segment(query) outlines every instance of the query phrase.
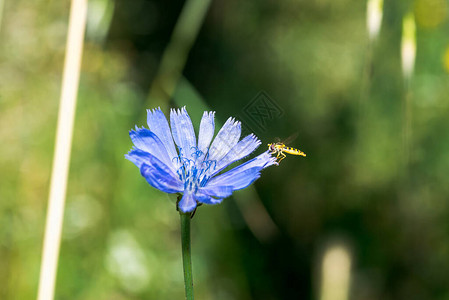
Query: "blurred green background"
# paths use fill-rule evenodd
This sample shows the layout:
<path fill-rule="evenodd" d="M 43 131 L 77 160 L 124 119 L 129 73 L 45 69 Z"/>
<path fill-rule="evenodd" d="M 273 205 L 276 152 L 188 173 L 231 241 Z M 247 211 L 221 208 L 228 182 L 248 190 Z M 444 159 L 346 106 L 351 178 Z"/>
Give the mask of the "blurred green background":
<path fill-rule="evenodd" d="M 236 117 L 263 141 L 258 153 L 277 137 L 284 138 L 297 133 L 297 139 L 288 145 L 307 152 L 307 158 L 287 157 L 280 166 L 266 169 L 253 187 L 225 200 L 221 206 L 201 206 L 192 222 L 193 269 L 197 299 L 449 299 L 448 277 L 449 267 L 449 39 L 448 0 L 385 1 L 379 37 L 370 42 L 366 27 L 366 2 L 345 0 L 285 1 L 208 1 L 90 0 L 82 69 L 77 108 L 65 216 L 55 299 L 184 299 L 178 214 L 172 198 L 150 187 L 133 164 L 123 158 L 132 145 L 127 132 L 133 127 L 146 125 L 146 109 L 161 106 L 164 110 L 185 105 L 197 127 L 204 108 L 216 111 L 217 122 L 223 123 L 230 115 Z M 36 298 L 52 160 L 70 1 L 0 0 L 0 173 L 0 299 L 32 299 Z M 402 16 L 413 11 L 417 27 L 415 71 L 408 85 L 401 73 Z M 323 297 L 323 258 L 336 244 L 344 255 L 329 264 L 341 280 L 347 263 L 350 279 L 348 296 L 340 297 L 334 286 L 330 298 Z M 259 106 L 262 100 L 277 108 L 276 114 L 269 114 Z M 404 143 L 404 126 L 411 123 L 409 143 Z M 254 107 L 262 109 L 263 116 L 254 118 Z M 404 102 L 411 112 L 404 118 Z"/>

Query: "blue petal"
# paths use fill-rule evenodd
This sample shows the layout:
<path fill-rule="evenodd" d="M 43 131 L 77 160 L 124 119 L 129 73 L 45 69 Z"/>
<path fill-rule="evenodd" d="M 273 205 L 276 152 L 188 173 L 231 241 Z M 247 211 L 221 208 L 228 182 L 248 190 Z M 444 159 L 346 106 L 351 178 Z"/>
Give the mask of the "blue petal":
<path fill-rule="evenodd" d="M 125 158 L 129 160 L 135 164 L 139 169 L 141 168 L 142 164 L 147 163 L 148 165 L 149 161 L 149 153 L 139 149 L 133 148 L 127 153 L 129 154 L 125 154 Z"/>
<path fill-rule="evenodd" d="M 196 141 L 194 129 L 190 118 L 184 106 L 181 110 L 172 109 L 170 115 L 170 119 L 173 137 L 175 142 L 180 150 L 183 156 L 189 159 L 195 158 L 191 154 L 196 152 Z"/>
<path fill-rule="evenodd" d="M 272 156 L 272 154 L 268 151 L 266 151 L 252 159 L 227 172 L 226 173 L 233 171 L 249 169 L 250 168 L 256 167 L 260 167 L 264 168 L 277 164 L 276 162 L 276 158 Z"/>
<path fill-rule="evenodd" d="M 232 185 L 228 184 L 230 185 L 219 185 L 213 186 L 207 185 L 204 187 L 200 187 L 198 191 L 203 194 L 214 197 L 220 198 L 224 198 L 229 197 L 232 193 L 234 189 Z"/>
<path fill-rule="evenodd" d="M 135 130 L 131 130 L 130 135 L 131 139 L 135 146 L 137 148 L 149 153 L 157 158 L 163 162 L 168 166 L 174 171 L 176 171 L 176 168 L 173 163 L 171 158 L 169 156 L 165 147 L 157 136 L 151 131 L 147 129 L 143 128 L 138 128 Z"/>
<path fill-rule="evenodd" d="M 238 160 L 242 159 L 252 153 L 261 143 L 254 134 L 252 134 L 247 136 L 237 143 L 228 153 L 225 157 L 218 162 L 214 173 L 213 174 L 217 173 L 232 163 Z"/>
<path fill-rule="evenodd" d="M 215 112 L 204 112 L 200 125 L 198 140 L 198 148 L 202 153 L 206 154 L 208 148 L 212 140 L 214 133 L 214 116 Z"/>
<path fill-rule="evenodd" d="M 205 204 L 209 204 L 212 205 L 221 203 L 223 199 L 219 199 L 213 198 L 211 196 L 203 194 L 204 193 L 197 192 L 195 195 L 195 197 L 197 201 Z"/>
<path fill-rule="evenodd" d="M 176 193 L 184 191 L 184 185 L 178 177 L 171 171 L 169 167 L 150 154 L 148 154 L 149 163 L 143 163 L 140 169 L 142 176 L 146 179 L 149 184 L 155 188 L 168 193 Z"/>
<path fill-rule="evenodd" d="M 253 159 L 224 173 L 214 177 L 210 179 L 206 186 L 234 185 L 233 186 L 235 190 L 244 188 L 250 184 L 261 175 L 258 173 L 264 168 L 276 164 L 276 158 L 271 155 L 268 151 L 266 151 Z M 247 180 L 245 180 L 245 176 L 248 176 Z"/>
<path fill-rule="evenodd" d="M 225 173 L 217 176 L 210 180 L 206 187 L 209 189 L 213 189 L 215 190 L 219 188 L 225 187 L 232 186 L 233 190 L 237 190 L 245 188 L 251 184 L 260 177 L 260 172 L 262 169 L 262 167 L 253 167 L 248 169 L 236 168 Z"/>
<path fill-rule="evenodd" d="M 191 212 L 195 209 L 197 205 L 196 201 L 191 193 L 184 193 L 184 194 L 181 200 L 178 204 L 178 208 L 184 213 Z"/>
<path fill-rule="evenodd" d="M 156 134 L 164 145 L 166 149 L 171 160 L 178 155 L 174 144 L 172 135 L 166 118 L 162 111 L 158 108 L 153 110 L 147 110 L 147 122 L 150 130 Z M 175 161 L 177 160 L 172 160 Z"/>
<path fill-rule="evenodd" d="M 240 122 L 236 121 L 232 118 L 229 118 L 220 130 L 211 145 L 209 152 L 209 160 L 214 160 L 218 161 L 226 155 L 234 145 L 236 145 L 240 137 L 241 133 L 241 126 Z"/>

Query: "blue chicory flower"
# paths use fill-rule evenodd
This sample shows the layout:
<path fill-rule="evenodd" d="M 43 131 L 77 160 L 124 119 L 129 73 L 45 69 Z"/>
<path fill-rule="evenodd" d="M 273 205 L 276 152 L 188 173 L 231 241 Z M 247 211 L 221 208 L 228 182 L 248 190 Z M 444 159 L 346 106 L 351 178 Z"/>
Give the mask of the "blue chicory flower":
<path fill-rule="evenodd" d="M 179 209 L 184 213 L 191 212 L 197 207 L 198 203 L 213 204 L 218 204 L 225 198 L 231 195 L 233 191 L 245 188 L 259 178 L 261 170 L 276 163 L 275 158 L 267 151 L 252 159 L 226 172 L 221 172 L 231 164 L 249 155 L 259 146 L 260 142 L 255 135 L 251 134 L 240 140 L 241 130 L 241 123 L 231 117 L 226 122 L 212 141 L 215 129 L 214 120 L 214 112 L 204 112 L 200 125 L 198 139 L 196 140 L 194 128 L 185 107 L 179 110 L 171 109 L 170 116 L 171 129 L 161 109 L 147 110 L 147 121 L 149 129 L 137 127 L 129 133 L 134 146 L 125 157 L 136 165 L 140 170 L 141 174 L 151 186 L 167 193 L 183 193 L 182 199 L 178 204 Z"/>

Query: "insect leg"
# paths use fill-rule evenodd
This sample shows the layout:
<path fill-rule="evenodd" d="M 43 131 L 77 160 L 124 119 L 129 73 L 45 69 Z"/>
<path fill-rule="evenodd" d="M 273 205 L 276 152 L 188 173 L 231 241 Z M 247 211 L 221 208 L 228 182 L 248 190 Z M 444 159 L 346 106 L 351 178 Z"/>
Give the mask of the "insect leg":
<path fill-rule="evenodd" d="M 282 151 L 278 150 L 277 151 L 276 150 L 277 154 L 276 158 L 278 159 L 280 155 L 283 155 Z"/>
<path fill-rule="evenodd" d="M 281 157 L 278 162 L 279 164 L 286 156 L 282 151 L 279 153 L 281 156 Z"/>

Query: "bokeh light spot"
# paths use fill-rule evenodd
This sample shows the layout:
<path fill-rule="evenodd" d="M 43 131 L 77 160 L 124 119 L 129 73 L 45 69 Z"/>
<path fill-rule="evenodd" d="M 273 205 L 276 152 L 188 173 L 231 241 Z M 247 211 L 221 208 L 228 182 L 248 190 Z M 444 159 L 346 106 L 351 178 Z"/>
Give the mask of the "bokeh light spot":
<path fill-rule="evenodd" d="M 444 0 L 417 0 L 414 7 L 414 11 L 417 22 L 420 26 L 428 28 L 432 28 L 436 27 L 442 23 L 446 19 L 448 10 L 448 2 Z"/>

